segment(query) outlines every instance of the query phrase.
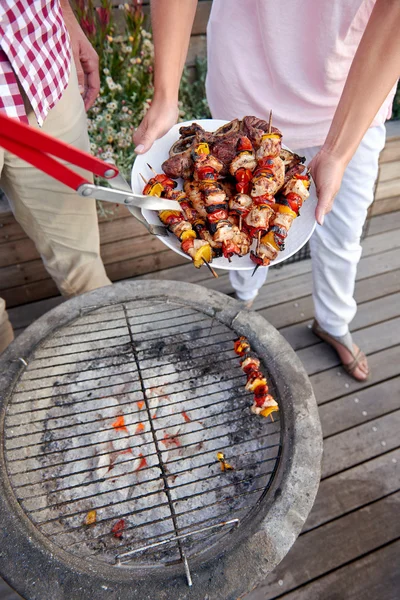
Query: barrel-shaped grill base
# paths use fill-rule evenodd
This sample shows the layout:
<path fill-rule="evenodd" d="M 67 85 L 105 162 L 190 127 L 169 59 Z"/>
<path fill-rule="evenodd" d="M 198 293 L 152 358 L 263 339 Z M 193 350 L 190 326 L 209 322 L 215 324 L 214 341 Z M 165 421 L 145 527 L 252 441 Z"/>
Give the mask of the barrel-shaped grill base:
<path fill-rule="evenodd" d="M 13 343 L 0 362 L 2 401 L 0 408 L 0 430 L 4 436 L 0 457 L 0 572 L 26 599 L 91 598 L 161 599 L 236 599 L 254 587 L 281 561 L 297 537 L 313 503 L 319 481 L 322 446 L 317 407 L 308 378 L 291 348 L 272 326 L 255 313 L 241 310 L 240 304 L 226 296 L 194 285 L 175 282 L 148 281 L 117 284 L 68 301 L 34 323 Z M 110 470 L 105 449 L 121 404 L 130 408 L 125 418 L 130 432 L 146 423 L 136 448 L 146 448 L 147 463 L 141 474 L 143 487 L 130 491 L 127 471 L 121 471 L 104 495 L 104 473 Z M 230 347 L 236 335 L 245 335 L 262 362 L 280 406 L 280 419 L 274 424 L 249 414 L 250 396 L 243 391 L 243 375 Z M 192 569 L 193 587 L 188 588 L 176 543 L 134 555 L 118 566 L 114 565 L 117 554 L 151 542 L 174 534 L 175 516 L 169 513 L 169 504 L 175 507 L 180 534 L 232 518 L 240 518 L 239 528 L 225 527 L 180 542 Z M 128 518 L 135 509 L 139 511 L 120 540 L 109 533 L 119 514 Z M 80 524 L 87 511 L 98 506 L 102 521 L 93 534 Z M 236 471 L 221 474 L 214 454 L 223 449 Z M 88 395 L 108 399 L 104 411 L 92 416 Z M 129 407 L 144 396 L 148 420 Z M 99 323 L 101 343 L 109 352 L 104 363 L 96 342 L 96 319 Z M 104 369 L 122 388 L 109 389 L 103 384 Z M 73 393 L 76 415 L 70 416 L 68 396 Z M 171 349 L 168 345 L 177 327 L 180 332 Z M 118 449 L 126 454 L 122 429 Z M 45 377 L 47 367 L 55 362 L 50 380 Z M 70 447 L 73 436 L 78 437 L 78 448 Z M 100 377 L 96 371 L 96 356 L 100 358 Z M 97 382 L 106 389 L 98 391 L 91 387 Z M 63 375 L 57 381 L 57 360 Z M 179 364 L 188 367 L 187 373 L 179 372 Z M 179 440 L 179 455 L 171 440 Z M 133 461 L 133 471 L 144 466 Z M 92 463 L 79 457 L 86 452 Z M 143 528 L 141 516 L 151 524 Z M 114 501 L 113 485 L 119 490 Z M 158 531 L 158 520 L 165 529 Z"/>

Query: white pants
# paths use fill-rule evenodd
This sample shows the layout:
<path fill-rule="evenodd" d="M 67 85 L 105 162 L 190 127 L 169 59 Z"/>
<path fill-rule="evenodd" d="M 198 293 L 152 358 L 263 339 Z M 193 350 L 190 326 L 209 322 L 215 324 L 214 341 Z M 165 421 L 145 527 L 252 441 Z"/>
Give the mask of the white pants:
<path fill-rule="evenodd" d="M 360 240 L 369 205 L 373 202 L 374 185 L 377 177 L 379 155 L 384 146 L 386 131 L 384 125 L 368 129 L 345 172 L 340 190 L 335 199 L 332 211 L 325 218 L 323 227 L 318 225 L 310 241 L 313 277 L 313 298 L 316 318 L 321 326 L 332 335 L 341 336 L 347 333 L 349 324 L 356 314 L 356 303 L 353 297 L 357 267 L 362 251 Z M 267 278 L 268 268 L 259 268 L 252 278 L 252 271 L 230 271 L 230 281 L 239 299 L 246 300 L 254 298 Z M 318 147 L 295 150 L 298 154 L 305 156 L 308 164 L 320 148 Z M 311 193 L 316 193 L 313 186 Z"/>

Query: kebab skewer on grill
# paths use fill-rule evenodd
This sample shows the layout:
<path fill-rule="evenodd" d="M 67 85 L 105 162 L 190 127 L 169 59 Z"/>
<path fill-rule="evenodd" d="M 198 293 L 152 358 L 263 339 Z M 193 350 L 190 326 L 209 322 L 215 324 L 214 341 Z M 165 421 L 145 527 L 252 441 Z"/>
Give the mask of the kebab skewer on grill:
<path fill-rule="evenodd" d="M 273 421 L 272 413 L 279 410 L 278 404 L 272 396 L 268 392 L 268 386 L 266 378 L 260 370 L 260 361 L 251 351 L 251 347 L 246 337 L 242 336 L 234 342 L 234 351 L 241 359 L 240 363 L 242 369 L 247 376 L 246 390 L 254 393 L 254 401 L 251 410 L 254 414 L 260 415 L 266 417 L 270 416 Z"/>

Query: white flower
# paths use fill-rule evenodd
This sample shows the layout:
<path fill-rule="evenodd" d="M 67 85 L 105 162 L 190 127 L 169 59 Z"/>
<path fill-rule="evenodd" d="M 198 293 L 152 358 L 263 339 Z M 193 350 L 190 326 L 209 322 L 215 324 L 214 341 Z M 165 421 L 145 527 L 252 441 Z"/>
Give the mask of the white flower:
<path fill-rule="evenodd" d="M 90 142 L 90 149 L 93 151 L 95 151 L 97 147 L 95 143 L 94 145 L 93 141 L 91 144 Z"/>
<path fill-rule="evenodd" d="M 128 112 L 128 108 L 127 106 L 123 106 L 122 108 L 122 112 L 124 112 L 124 113 Z"/>
<path fill-rule="evenodd" d="M 104 68 L 103 71 L 103 72 L 105 75 L 109 75 L 110 73 L 110 72 L 108 68 Z"/>
<path fill-rule="evenodd" d="M 111 110 L 112 111 L 116 110 L 118 107 L 117 103 L 114 101 L 111 102 L 107 104 L 107 108 Z"/>
<path fill-rule="evenodd" d="M 103 119 L 102 115 L 97 115 L 96 117 L 96 121 L 98 122 L 102 121 L 102 117 Z"/>
<path fill-rule="evenodd" d="M 113 119 L 112 118 L 111 114 L 107 113 L 104 118 L 105 118 L 106 121 L 109 122 Z"/>

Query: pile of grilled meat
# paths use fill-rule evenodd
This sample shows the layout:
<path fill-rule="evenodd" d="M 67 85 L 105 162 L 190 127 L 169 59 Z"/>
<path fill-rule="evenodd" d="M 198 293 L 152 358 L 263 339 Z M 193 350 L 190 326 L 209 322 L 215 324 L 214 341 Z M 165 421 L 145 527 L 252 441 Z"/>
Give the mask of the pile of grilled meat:
<path fill-rule="evenodd" d="M 181 240 L 181 249 L 191 257 L 196 267 L 211 261 L 213 257 L 224 256 L 229 261 L 233 255 L 242 256 L 248 254 L 256 265 L 268 266 L 284 248 L 284 242 L 293 221 L 299 214 L 300 208 L 309 195 L 310 176 L 304 164 L 304 158 L 282 148 L 282 133 L 267 121 L 246 115 L 242 120 L 235 119 L 214 132 L 207 132 L 197 123 L 179 129 L 180 137 L 171 147 L 168 159 L 161 165 L 165 174 L 157 175 L 147 184 L 143 193 L 152 193 L 176 200 L 180 203 L 182 211 L 160 211 L 160 220 Z M 184 179 L 183 190 L 175 190 L 178 177 Z"/>

